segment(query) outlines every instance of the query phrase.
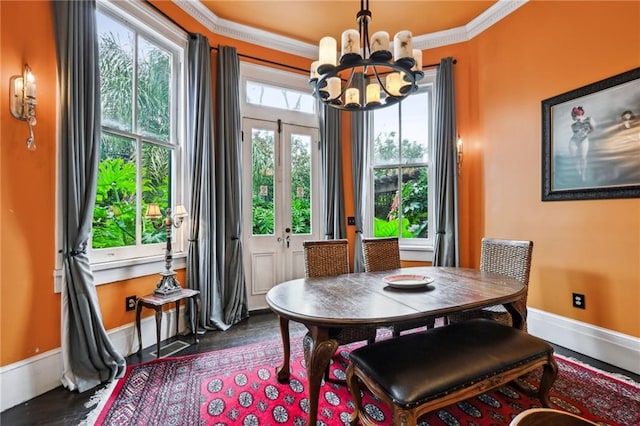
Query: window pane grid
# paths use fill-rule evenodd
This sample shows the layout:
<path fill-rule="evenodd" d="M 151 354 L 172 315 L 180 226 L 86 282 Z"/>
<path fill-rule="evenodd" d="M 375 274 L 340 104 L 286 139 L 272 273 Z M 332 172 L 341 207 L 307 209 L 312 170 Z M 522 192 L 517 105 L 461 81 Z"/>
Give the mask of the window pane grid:
<path fill-rule="evenodd" d="M 163 214 L 172 204 L 172 195 L 175 190 L 174 180 L 177 142 L 175 122 L 178 110 L 176 101 L 179 55 L 177 51 L 172 52 L 145 37 L 130 23 L 98 11 L 97 16 L 99 45 L 102 125 L 100 166 L 98 176 L 99 183 L 92 232 L 92 248 L 120 248 L 150 245 L 166 242 L 166 231 L 144 217 L 148 203 L 158 203 Z"/>
<path fill-rule="evenodd" d="M 372 148 L 373 229 L 373 235 L 377 237 L 395 236 L 408 239 L 420 238 L 425 239 L 429 238 L 428 227 L 428 158 L 430 93 L 430 88 L 409 97 L 400 104 L 380 110 L 374 111 L 373 121 Z"/>

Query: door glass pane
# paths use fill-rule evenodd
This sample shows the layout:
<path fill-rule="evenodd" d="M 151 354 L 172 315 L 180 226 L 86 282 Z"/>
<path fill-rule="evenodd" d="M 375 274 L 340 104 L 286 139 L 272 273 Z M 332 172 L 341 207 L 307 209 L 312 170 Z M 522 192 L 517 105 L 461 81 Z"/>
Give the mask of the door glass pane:
<path fill-rule="evenodd" d="M 274 195 L 275 149 L 275 136 L 274 131 L 254 128 L 251 133 L 252 135 L 252 223 L 253 235 L 274 235 L 275 224 Z"/>
<path fill-rule="evenodd" d="M 170 135 L 170 98 L 171 56 L 165 51 L 143 38 L 139 38 L 138 49 L 138 57 L 137 106 L 137 118 L 138 132 L 143 135 L 152 137 L 168 143 Z"/>
<path fill-rule="evenodd" d="M 166 241 L 166 232 L 164 227 L 156 228 L 159 226 L 157 218 L 155 224 L 150 220 L 144 217 L 148 203 L 157 203 L 163 215 L 166 214 L 166 209 L 171 206 L 170 193 L 171 184 L 170 179 L 171 173 L 170 169 L 171 165 L 172 151 L 167 148 L 147 143 L 143 143 L 142 148 L 142 203 L 141 207 L 142 227 L 142 244 L 152 244 Z"/>
<path fill-rule="evenodd" d="M 99 50 L 99 63 L 102 125 L 108 127 L 128 131 L 132 131 L 132 120 L 134 37 L 133 32 L 103 14 L 98 13 L 97 18 Z"/>
<path fill-rule="evenodd" d="M 297 134 L 292 134 L 291 139 L 291 212 L 292 234 L 311 234 L 311 138 L 309 135 Z"/>
<path fill-rule="evenodd" d="M 136 183 L 136 151 L 134 139 L 103 132 L 101 136 L 101 153 L 96 191 L 96 204 L 94 210 L 92 234 L 92 248 L 122 247 L 136 244 L 136 200 L 137 196 Z"/>
<path fill-rule="evenodd" d="M 428 119 L 428 97 L 431 92 L 422 92 L 407 97 L 402 103 L 401 117 L 402 117 L 401 123 L 402 151 L 401 155 L 403 164 L 412 163 L 426 163 L 428 159 L 428 140 L 429 136 Z"/>

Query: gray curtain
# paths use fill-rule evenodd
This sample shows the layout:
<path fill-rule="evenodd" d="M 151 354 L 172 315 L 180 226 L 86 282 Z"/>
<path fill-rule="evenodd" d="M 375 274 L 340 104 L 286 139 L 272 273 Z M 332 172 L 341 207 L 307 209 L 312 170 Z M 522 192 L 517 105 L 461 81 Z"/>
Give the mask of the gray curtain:
<path fill-rule="evenodd" d="M 60 103 L 59 107 L 60 123 L 59 141 L 61 149 L 61 194 L 63 277 L 62 300 L 62 344 L 63 370 L 61 381 L 66 388 L 83 392 L 105 381 L 122 377 L 125 369 L 125 360 L 115 349 L 109 339 L 103 324 L 92 271 L 86 250 L 91 230 L 100 151 L 100 101 L 95 0 L 81 2 L 69 1 L 51 1 L 55 34 L 59 81 Z"/>
<path fill-rule="evenodd" d="M 341 133 L 342 123 L 340 110 L 319 103 L 320 113 L 320 141 L 321 181 L 324 189 L 323 200 L 323 222 L 325 239 L 341 239 L 346 237 L 342 158 Z"/>
<path fill-rule="evenodd" d="M 239 86 L 240 78 L 238 53 L 234 47 L 219 46 L 217 68 L 217 106 L 216 110 L 217 138 L 215 145 L 215 177 L 217 198 L 216 203 L 216 238 L 218 269 L 220 273 L 221 289 L 220 294 L 223 305 L 223 319 L 225 324 L 232 325 L 248 317 L 248 306 L 243 265 L 242 240 L 241 230 L 242 226 L 241 198 L 242 182 L 242 148 Z"/>
<path fill-rule="evenodd" d="M 434 197 L 435 234 L 433 266 L 459 266 L 458 204 L 458 185 L 456 141 L 455 97 L 453 75 L 453 58 L 443 58 L 438 68 L 436 79 L 435 103 L 434 143 L 433 147 L 434 165 L 434 181 L 433 185 Z"/>
<path fill-rule="evenodd" d="M 216 258 L 216 202 L 214 165 L 214 139 L 211 58 L 211 50 L 207 38 L 199 34 L 190 36 L 188 47 L 187 137 L 188 167 L 191 181 L 189 246 L 187 259 L 186 282 L 187 287 L 200 291 L 201 303 L 199 323 L 206 329 L 225 329 L 229 327 L 223 320 L 220 280 Z M 187 311 L 187 321 L 192 331 L 195 327 L 193 312 L 191 305 Z"/>
<path fill-rule="evenodd" d="M 351 115 L 351 121 L 352 172 L 356 231 L 354 254 L 354 272 L 362 272 L 365 270 L 362 246 L 364 214 L 363 214 L 366 197 L 366 192 L 368 177 L 365 167 L 369 143 L 367 137 L 368 119 L 371 113 L 365 112 L 353 112 Z"/>

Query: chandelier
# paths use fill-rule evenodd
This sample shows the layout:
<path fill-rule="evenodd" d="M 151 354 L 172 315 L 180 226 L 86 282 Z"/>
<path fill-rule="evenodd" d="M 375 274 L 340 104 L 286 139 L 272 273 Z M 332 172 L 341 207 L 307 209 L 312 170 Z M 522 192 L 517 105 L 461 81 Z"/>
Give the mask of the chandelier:
<path fill-rule="evenodd" d="M 425 76 L 422 70 L 422 51 L 412 48 L 412 33 L 406 30 L 396 33 L 393 39 L 393 55 L 390 49 L 389 33 L 382 31 L 376 32 L 369 37 L 369 24 L 373 18 L 369 7 L 369 0 L 361 0 L 360 10 L 356 16 L 359 30 L 350 29 L 343 32 L 341 39 L 341 55 L 338 63 L 336 59 L 337 45 L 336 38 L 324 37 L 319 42 L 319 60 L 312 63 L 309 82 L 313 89 L 313 95 L 329 106 L 343 110 L 357 111 L 370 110 L 385 107 L 396 103 L 418 89 L 417 82 Z"/>

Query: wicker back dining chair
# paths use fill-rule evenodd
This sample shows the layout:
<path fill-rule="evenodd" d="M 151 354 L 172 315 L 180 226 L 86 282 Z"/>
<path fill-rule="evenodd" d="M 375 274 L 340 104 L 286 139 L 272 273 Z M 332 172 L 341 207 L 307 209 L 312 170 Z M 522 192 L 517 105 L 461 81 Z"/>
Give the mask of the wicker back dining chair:
<path fill-rule="evenodd" d="M 526 317 L 526 307 L 533 246 L 533 241 L 524 241 L 488 238 L 483 238 L 481 251 L 480 270 L 486 272 L 493 272 L 519 281 L 527 286 L 527 293 L 519 300 L 514 302 L 514 306 L 518 311 L 523 313 L 523 330 L 527 330 Z M 492 319 L 507 325 L 512 325 L 511 316 L 502 304 L 481 309 L 449 315 L 448 322 L 456 322 L 479 317 Z"/>
<path fill-rule="evenodd" d="M 363 238 L 362 245 L 365 268 L 365 272 L 374 272 L 397 269 L 401 268 L 399 242 L 398 237 L 388 237 L 384 238 Z M 423 319 L 400 324 L 393 325 L 391 328 L 393 336 L 398 337 L 402 331 L 410 330 L 421 327 L 433 328 L 435 324 L 435 317 L 428 317 Z"/>
<path fill-rule="evenodd" d="M 318 277 L 335 276 L 349 273 L 349 259 L 348 242 L 345 238 L 336 240 L 309 240 L 303 242 L 305 269 L 305 276 L 308 278 Z M 330 330 L 330 336 L 337 341 L 339 345 L 344 345 L 365 340 L 369 343 L 373 343 L 376 339 L 377 329 L 373 327 L 353 327 L 351 328 L 338 328 Z M 309 333 L 303 338 L 303 345 L 305 357 L 307 361 L 312 340 Z M 325 380 L 337 383 L 344 384 L 345 380 L 334 379 L 329 376 L 329 367 L 326 368 L 324 376 Z"/>
<path fill-rule="evenodd" d="M 373 272 L 397 269 L 401 267 L 400 258 L 399 242 L 397 237 L 390 237 L 386 238 L 363 238 L 362 245 L 365 269 L 366 272 Z"/>
<path fill-rule="evenodd" d="M 305 269 L 305 277 L 315 277 L 334 276 L 349 273 L 349 254 L 348 241 L 344 239 L 336 240 L 311 240 L 303 242 Z"/>

